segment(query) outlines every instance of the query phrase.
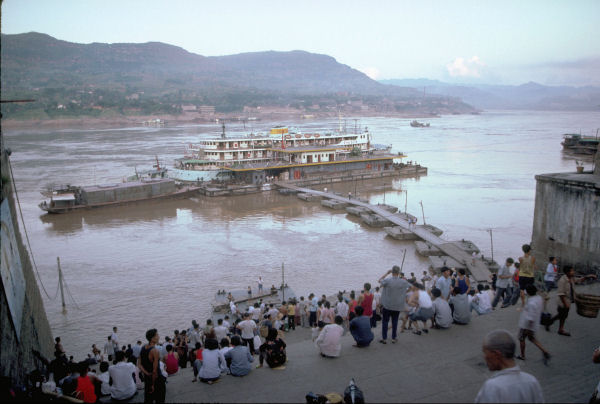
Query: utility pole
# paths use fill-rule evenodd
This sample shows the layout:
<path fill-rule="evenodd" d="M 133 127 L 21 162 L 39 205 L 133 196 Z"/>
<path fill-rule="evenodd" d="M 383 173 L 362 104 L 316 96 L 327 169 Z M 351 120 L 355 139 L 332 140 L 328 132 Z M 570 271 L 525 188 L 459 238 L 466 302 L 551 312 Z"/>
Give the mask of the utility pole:
<path fill-rule="evenodd" d="M 494 260 L 494 256 L 493 241 L 492 230 L 491 228 L 486 231 L 488 231 L 490 235 L 491 249 L 491 256 L 493 262 Z"/>
<path fill-rule="evenodd" d="M 383 203 L 385 206 L 386 189 L 386 185 L 384 182 L 383 186 L 384 190 L 383 197 Z"/>
<path fill-rule="evenodd" d="M 408 192 L 407 190 L 403 191 L 405 192 L 405 210 L 404 212 L 406 216 L 407 213 L 407 196 Z"/>
<path fill-rule="evenodd" d="M 61 268 L 60 263 L 60 259 L 58 256 L 57 258 L 58 271 L 59 279 L 59 285 L 61 294 L 62 308 L 62 313 L 64 314 L 67 312 L 65 303 L 63 287 L 63 277 Z"/>
<path fill-rule="evenodd" d="M 420 201 L 420 203 L 422 210 L 423 224 L 425 225 L 426 223 L 424 214 L 424 210 L 422 201 Z"/>

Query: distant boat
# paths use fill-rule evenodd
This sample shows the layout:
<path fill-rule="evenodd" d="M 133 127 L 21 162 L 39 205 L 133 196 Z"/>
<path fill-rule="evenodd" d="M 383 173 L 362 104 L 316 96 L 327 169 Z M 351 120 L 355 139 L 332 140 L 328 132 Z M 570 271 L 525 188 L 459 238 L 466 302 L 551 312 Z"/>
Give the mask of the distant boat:
<path fill-rule="evenodd" d="M 564 150 L 577 154 L 587 154 L 592 155 L 596 153 L 600 139 L 596 136 L 597 137 L 587 136 L 583 136 L 579 134 L 565 134 L 561 143 Z"/>
<path fill-rule="evenodd" d="M 423 123 L 416 121 L 418 120 L 414 120 L 410 122 L 410 126 L 413 127 L 430 127 L 430 123 Z"/>

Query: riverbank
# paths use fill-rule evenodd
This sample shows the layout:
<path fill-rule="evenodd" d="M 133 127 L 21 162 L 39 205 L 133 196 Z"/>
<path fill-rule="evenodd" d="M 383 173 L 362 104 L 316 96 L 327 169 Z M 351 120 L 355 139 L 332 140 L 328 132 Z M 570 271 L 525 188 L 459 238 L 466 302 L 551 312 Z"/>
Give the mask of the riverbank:
<path fill-rule="evenodd" d="M 481 349 L 482 340 L 489 331 L 500 328 L 508 329 L 516 337 L 519 314 L 516 305 L 481 316 L 474 313 L 470 324 L 465 326 L 454 325 L 448 330 L 431 330 L 428 334 L 416 335 L 410 332 L 399 334 L 398 343 L 382 345 L 376 342 L 381 336 L 380 322 L 374 331 L 376 340 L 367 348 L 360 349 L 352 347 L 353 341 L 349 334 L 342 338 L 342 353 L 338 359 L 321 358 L 310 337 L 310 329 L 298 329 L 285 334 L 288 360 L 284 370 L 264 368 L 253 369 L 249 375 L 241 378 L 223 376 L 217 384 L 192 383 L 193 373 L 189 366 L 168 379 L 166 401 L 172 402 L 302 402 L 309 391 L 322 394 L 333 392 L 342 394 L 352 377 L 363 392 L 366 402 L 472 402 L 481 386 L 493 373 L 488 370 Z M 566 337 L 556 334 L 557 325 L 552 326 L 552 333 L 540 328 L 536 336 L 553 356 L 548 367 L 544 366 L 541 353 L 533 344 L 527 343 L 527 361 L 517 361 L 523 371 L 533 374 L 540 382 L 546 402 L 587 402 L 600 378 L 600 365 L 592 364 L 591 355 L 600 343 L 598 339 L 599 320 L 580 317 L 573 306 L 567 320 L 567 328 L 573 336 Z M 576 288 L 579 292 L 600 294 L 600 282 Z M 549 312 L 556 312 L 556 292 L 552 292 L 547 307 Z M 132 402 L 143 402 L 143 390 L 139 392 Z"/>
<path fill-rule="evenodd" d="M 121 115 L 101 118 L 93 117 L 82 117 L 51 119 L 18 120 L 7 117 L 2 120 L 3 130 L 40 129 L 110 129 L 126 127 L 144 127 L 143 122 L 158 119 L 166 122 L 165 126 L 167 127 L 215 123 L 218 118 L 230 123 L 240 122 L 238 123 L 248 122 L 248 117 L 243 117 L 238 114 L 230 114 L 216 115 L 209 117 L 200 117 L 196 114 L 182 114 L 178 115 L 139 115 L 133 116 Z M 308 123 L 325 119 L 337 119 L 337 115 L 330 113 L 322 113 L 307 117 L 299 112 L 294 114 L 263 114 L 253 120 L 259 124 L 264 123 L 282 123 L 301 120 Z M 424 118 L 438 118 L 439 115 L 427 113 L 369 113 L 361 112 L 359 118 L 374 118 L 372 117 L 409 119 Z"/>

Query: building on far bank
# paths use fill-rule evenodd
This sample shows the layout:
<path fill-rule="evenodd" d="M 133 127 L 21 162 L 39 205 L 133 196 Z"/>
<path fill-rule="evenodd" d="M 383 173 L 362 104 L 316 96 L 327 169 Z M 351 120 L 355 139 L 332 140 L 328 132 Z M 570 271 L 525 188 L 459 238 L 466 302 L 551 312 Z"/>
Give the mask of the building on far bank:
<path fill-rule="evenodd" d="M 600 269 L 600 153 L 596 153 L 593 171 L 578 173 L 565 173 L 543 174 L 536 176 L 536 194 L 532 241 L 534 254 L 538 263 L 545 263 L 551 255 L 557 257 L 561 266 L 568 264 L 574 265 L 576 269 L 585 272 Z"/>

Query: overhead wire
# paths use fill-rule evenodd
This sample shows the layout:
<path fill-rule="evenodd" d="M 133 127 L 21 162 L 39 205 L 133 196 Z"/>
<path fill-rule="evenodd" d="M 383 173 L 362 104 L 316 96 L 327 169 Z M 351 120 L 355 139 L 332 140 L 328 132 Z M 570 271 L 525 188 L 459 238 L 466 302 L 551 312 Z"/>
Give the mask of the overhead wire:
<path fill-rule="evenodd" d="M 57 285 L 57 289 L 53 298 L 50 297 L 39 273 L 33 252 L 31 247 L 26 225 L 23 216 L 19 197 L 15 181 L 11 162 L 9 157 L 7 157 L 7 160 L 10 174 L 12 186 L 15 194 L 19 211 L 21 222 L 23 226 L 24 231 L 28 249 L 28 252 L 31 257 L 32 262 L 40 284 L 46 296 L 49 300 L 53 300 L 57 297 L 58 291 L 58 282 Z"/>

